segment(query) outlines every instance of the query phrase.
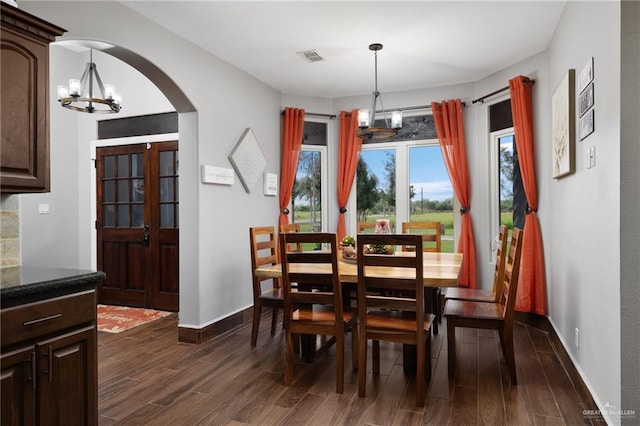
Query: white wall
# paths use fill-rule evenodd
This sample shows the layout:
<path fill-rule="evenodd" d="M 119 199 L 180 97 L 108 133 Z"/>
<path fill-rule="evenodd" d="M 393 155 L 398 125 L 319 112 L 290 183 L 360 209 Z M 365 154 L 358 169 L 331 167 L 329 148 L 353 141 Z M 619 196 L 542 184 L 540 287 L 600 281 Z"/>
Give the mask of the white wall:
<path fill-rule="evenodd" d="M 616 2 L 568 2 L 549 48 L 549 84 L 547 96 L 551 95 L 568 69 L 575 69 L 577 75 L 590 58 L 594 57 L 595 132 L 583 141 L 576 141 L 576 174 L 555 181 L 548 170 L 540 174 L 540 182 L 544 192 L 545 211 L 549 212 L 548 217 L 540 220 L 544 235 L 548 285 L 549 317 L 578 368 L 586 379 L 596 401 L 601 407 L 608 403 L 620 408 L 620 236 L 621 232 L 619 212 L 620 200 L 620 4 Z M 596 168 L 587 169 L 584 161 L 587 147 L 596 147 Z M 580 331 L 579 348 L 574 343 L 574 332 L 577 327 Z M 544 158 L 550 159 L 550 146 L 540 148 L 546 151 Z M 537 136 L 549 141 L 549 131 Z"/>

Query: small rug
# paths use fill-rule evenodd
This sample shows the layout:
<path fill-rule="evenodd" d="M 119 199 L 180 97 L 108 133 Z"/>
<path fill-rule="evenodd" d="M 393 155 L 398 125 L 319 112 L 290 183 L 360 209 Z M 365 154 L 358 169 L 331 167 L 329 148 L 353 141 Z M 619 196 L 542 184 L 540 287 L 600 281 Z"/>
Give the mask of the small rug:
<path fill-rule="evenodd" d="M 169 315 L 172 312 L 161 311 L 149 309 L 120 306 L 103 305 L 97 304 L 97 327 L 98 331 L 103 331 L 111 333 L 118 333 L 146 323 Z"/>

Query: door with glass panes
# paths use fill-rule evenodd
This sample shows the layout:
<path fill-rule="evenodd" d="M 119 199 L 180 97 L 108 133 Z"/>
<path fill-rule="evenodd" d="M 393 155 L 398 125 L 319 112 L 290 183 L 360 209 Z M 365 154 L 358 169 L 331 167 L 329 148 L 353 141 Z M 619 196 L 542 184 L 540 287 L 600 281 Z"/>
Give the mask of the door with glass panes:
<path fill-rule="evenodd" d="M 96 148 L 97 204 L 97 237 L 98 269 L 106 273 L 106 277 L 98 286 L 98 303 L 141 307 L 178 311 L 179 282 L 178 259 L 179 248 L 178 243 L 179 228 L 178 213 L 178 141 Z"/>

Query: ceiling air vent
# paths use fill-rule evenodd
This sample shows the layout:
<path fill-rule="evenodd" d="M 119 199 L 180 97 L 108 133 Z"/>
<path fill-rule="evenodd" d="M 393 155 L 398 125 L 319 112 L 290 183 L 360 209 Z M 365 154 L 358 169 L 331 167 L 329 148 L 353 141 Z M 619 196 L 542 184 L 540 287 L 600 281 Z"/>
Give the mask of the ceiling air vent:
<path fill-rule="evenodd" d="M 322 61 L 325 59 L 314 49 L 310 50 L 309 50 L 298 52 L 296 53 L 303 58 L 308 62 L 317 62 Z"/>

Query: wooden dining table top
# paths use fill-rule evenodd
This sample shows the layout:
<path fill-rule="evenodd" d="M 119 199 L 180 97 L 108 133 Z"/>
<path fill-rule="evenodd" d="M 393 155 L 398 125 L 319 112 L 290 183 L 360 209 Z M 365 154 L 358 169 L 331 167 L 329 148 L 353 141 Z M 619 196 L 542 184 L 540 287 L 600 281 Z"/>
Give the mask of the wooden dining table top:
<path fill-rule="evenodd" d="M 423 274 L 425 287 L 454 287 L 458 285 L 458 280 L 463 258 L 462 253 L 445 253 L 423 252 Z M 346 283 L 358 283 L 357 264 L 345 261 L 340 258 L 338 265 L 340 280 Z M 407 268 L 370 267 L 372 273 L 376 275 L 376 269 L 380 271 L 380 276 L 390 276 L 398 278 L 410 278 L 411 269 Z M 300 263 L 290 265 L 291 272 L 302 273 L 325 273 L 329 265 Z M 268 278 L 279 278 L 283 275 L 281 263 L 257 268 L 255 272 L 256 276 Z M 413 256 L 411 252 L 395 252 L 396 256 Z"/>

